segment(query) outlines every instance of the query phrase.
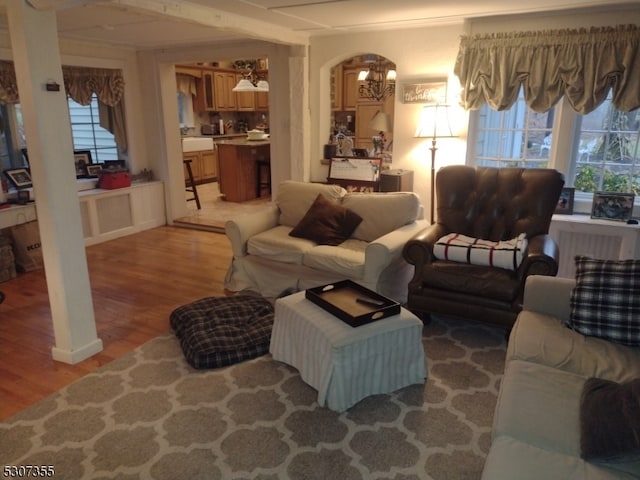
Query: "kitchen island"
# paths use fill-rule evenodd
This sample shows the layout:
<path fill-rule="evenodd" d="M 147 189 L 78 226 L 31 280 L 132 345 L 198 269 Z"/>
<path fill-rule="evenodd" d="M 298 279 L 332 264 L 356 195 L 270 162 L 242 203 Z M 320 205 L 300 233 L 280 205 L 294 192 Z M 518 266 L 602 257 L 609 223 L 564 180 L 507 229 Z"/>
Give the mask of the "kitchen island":
<path fill-rule="evenodd" d="M 258 198 L 261 190 L 259 184 L 265 181 L 270 183 L 270 179 L 265 178 L 269 169 L 259 169 L 259 163 L 268 165 L 270 161 L 270 144 L 269 139 L 254 141 L 243 138 L 235 138 L 216 142 L 218 150 L 219 170 L 219 189 L 225 200 L 235 202 L 242 202 Z M 263 174 L 259 178 L 259 172 Z"/>

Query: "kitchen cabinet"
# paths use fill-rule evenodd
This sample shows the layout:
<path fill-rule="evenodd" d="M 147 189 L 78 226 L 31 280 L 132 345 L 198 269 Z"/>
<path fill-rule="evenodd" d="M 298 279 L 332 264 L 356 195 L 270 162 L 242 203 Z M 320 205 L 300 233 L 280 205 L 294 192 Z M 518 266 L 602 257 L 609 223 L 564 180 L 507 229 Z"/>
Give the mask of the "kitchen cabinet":
<path fill-rule="evenodd" d="M 196 96 L 194 100 L 194 111 L 213 111 L 217 109 L 214 100 L 214 84 L 213 71 L 209 70 L 202 70 L 202 75 L 200 80 L 196 84 Z"/>
<path fill-rule="evenodd" d="M 256 98 L 257 94 L 254 92 L 233 92 L 236 97 L 237 111 L 254 111 L 256 108 Z M 234 86 L 245 76 L 241 73 L 236 73 Z"/>
<path fill-rule="evenodd" d="M 269 96 L 268 92 L 259 92 L 254 94 L 255 96 L 255 110 L 263 111 L 264 110 L 268 110 L 269 106 Z M 261 79 L 268 81 L 268 71 L 260 71 L 257 72 Z"/>
<path fill-rule="evenodd" d="M 237 101 L 236 92 L 232 91 L 236 84 L 236 73 L 232 71 L 213 71 L 214 99 L 215 109 L 218 111 L 237 111 Z"/>
<path fill-rule="evenodd" d="M 330 87 L 331 107 L 333 111 L 339 111 L 343 110 L 343 85 L 344 81 L 343 76 L 343 69 L 342 65 L 337 65 L 339 66 L 334 67 L 331 74 Z"/>
<path fill-rule="evenodd" d="M 358 87 L 359 89 L 358 75 L 362 68 L 358 68 L 356 69 L 345 69 L 343 75 L 342 100 L 342 110 L 347 111 L 356 110 L 356 105 L 359 100 Z"/>
<path fill-rule="evenodd" d="M 183 153 L 183 160 L 191 160 L 191 167 L 194 180 L 197 184 L 204 183 L 209 183 L 217 180 L 218 174 L 218 152 L 215 144 L 214 148 L 210 150 L 187 152 Z M 184 172 L 185 182 L 188 178 L 188 176 L 185 165 Z"/>
<path fill-rule="evenodd" d="M 234 92 L 233 89 L 243 76 L 242 72 L 206 67 L 197 67 L 186 65 L 176 65 L 176 73 L 187 74 L 196 78 L 196 94 L 193 105 L 196 112 L 219 111 L 265 111 L 269 109 L 268 93 L 240 92 Z M 268 80 L 268 70 L 262 70 L 257 72 L 261 78 Z"/>
<path fill-rule="evenodd" d="M 368 126 L 372 118 L 380 111 L 386 113 L 393 119 L 394 111 L 394 102 L 395 96 L 391 96 L 386 98 L 383 102 L 374 102 L 370 101 L 362 102 L 357 102 L 355 110 L 356 133 L 355 144 L 356 148 L 366 148 L 369 152 L 373 147 L 372 137 L 379 134 L 379 131 L 373 130 Z M 393 132 L 385 132 L 386 146 L 393 140 Z"/>
<path fill-rule="evenodd" d="M 238 140 L 218 144 L 219 164 L 219 189 L 225 200 L 235 202 L 242 202 L 257 198 L 258 182 L 258 177 L 257 161 L 270 161 L 270 142 L 250 142 L 246 140 Z"/>

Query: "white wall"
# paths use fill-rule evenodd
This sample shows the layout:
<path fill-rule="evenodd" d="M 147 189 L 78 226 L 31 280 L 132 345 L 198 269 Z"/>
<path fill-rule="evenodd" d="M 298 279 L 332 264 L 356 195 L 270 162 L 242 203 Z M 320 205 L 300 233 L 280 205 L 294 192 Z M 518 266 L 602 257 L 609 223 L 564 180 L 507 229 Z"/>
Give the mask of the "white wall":
<path fill-rule="evenodd" d="M 625 10 L 608 8 L 606 12 L 585 14 L 555 12 L 547 15 L 535 14 L 520 16 L 479 19 L 467 23 L 455 25 L 312 38 L 310 45 L 310 104 L 311 180 L 325 182 L 329 167 L 322 165 L 323 147 L 329 135 L 330 113 L 329 73 L 331 68 L 345 59 L 365 53 L 375 53 L 383 56 L 396 63 L 397 77 L 397 90 L 394 117 L 393 168 L 409 169 L 414 170 L 414 191 L 419 194 L 427 211 L 429 207 L 430 177 L 430 140 L 413 138 L 416 123 L 421 106 L 416 104 L 404 104 L 400 102 L 402 85 L 420 79 L 449 76 L 448 101 L 455 104 L 459 87 L 457 79 L 452 73 L 456 58 L 461 34 L 466 34 L 571 28 L 634 23 L 640 23 L 640 9 L 629 8 Z M 468 112 L 460 112 L 457 122 L 461 136 L 457 139 L 444 139 L 437 143 L 436 169 L 445 165 L 465 162 Z"/>

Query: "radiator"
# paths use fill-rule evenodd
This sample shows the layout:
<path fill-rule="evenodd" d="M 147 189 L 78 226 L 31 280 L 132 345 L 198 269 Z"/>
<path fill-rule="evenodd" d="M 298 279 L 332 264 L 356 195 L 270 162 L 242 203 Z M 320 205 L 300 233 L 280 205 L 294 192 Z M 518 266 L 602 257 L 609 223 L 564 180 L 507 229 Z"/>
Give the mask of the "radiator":
<path fill-rule="evenodd" d="M 575 271 L 574 256 L 579 255 L 585 255 L 593 258 L 604 259 L 621 259 L 640 258 L 640 227 L 636 225 L 629 225 L 625 223 L 592 219 L 588 216 L 582 215 L 554 215 L 549 232 L 552 237 L 558 243 L 560 256 L 558 277 L 575 278 Z"/>

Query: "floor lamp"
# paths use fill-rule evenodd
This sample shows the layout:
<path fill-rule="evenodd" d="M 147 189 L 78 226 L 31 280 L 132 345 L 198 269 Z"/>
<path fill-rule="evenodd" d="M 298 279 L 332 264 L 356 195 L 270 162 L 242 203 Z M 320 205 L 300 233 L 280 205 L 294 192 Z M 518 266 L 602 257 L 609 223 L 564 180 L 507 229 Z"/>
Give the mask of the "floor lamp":
<path fill-rule="evenodd" d="M 423 107 L 416 131 L 415 137 L 420 138 L 431 138 L 431 176 L 430 207 L 430 220 L 433 225 L 435 218 L 434 209 L 435 197 L 435 172 L 436 142 L 438 138 L 449 138 L 457 136 L 453 132 L 450 123 L 449 114 L 451 106 L 446 104 L 431 104 Z"/>

